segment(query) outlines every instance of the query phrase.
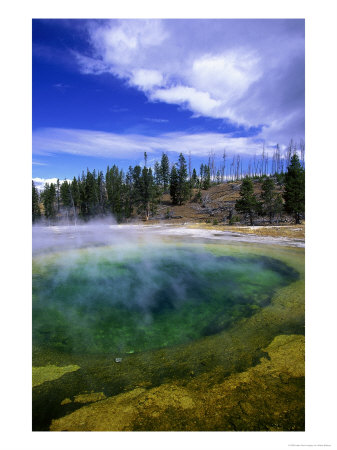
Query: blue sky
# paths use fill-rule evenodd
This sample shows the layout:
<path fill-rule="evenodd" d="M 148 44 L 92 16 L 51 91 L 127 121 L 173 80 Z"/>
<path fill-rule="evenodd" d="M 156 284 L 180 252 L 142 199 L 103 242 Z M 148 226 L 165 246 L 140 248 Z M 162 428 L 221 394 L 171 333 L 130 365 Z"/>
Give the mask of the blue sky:
<path fill-rule="evenodd" d="M 193 166 L 199 167 L 201 161 L 207 161 L 209 152 L 213 151 L 220 158 L 225 148 L 229 158 L 237 152 L 246 160 L 261 152 L 263 144 L 271 154 L 277 143 L 284 149 L 292 138 L 298 143 L 304 136 L 304 20 L 257 19 L 235 20 L 228 19 L 130 20 L 83 20 L 33 19 L 33 178 L 39 185 L 52 178 L 72 178 L 88 168 L 105 170 L 106 166 L 116 164 L 123 168 L 143 162 L 143 151 L 147 151 L 150 164 L 161 157 L 162 152 L 168 152 L 171 162 L 176 161 L 179 153 L 191 154 Z"/>

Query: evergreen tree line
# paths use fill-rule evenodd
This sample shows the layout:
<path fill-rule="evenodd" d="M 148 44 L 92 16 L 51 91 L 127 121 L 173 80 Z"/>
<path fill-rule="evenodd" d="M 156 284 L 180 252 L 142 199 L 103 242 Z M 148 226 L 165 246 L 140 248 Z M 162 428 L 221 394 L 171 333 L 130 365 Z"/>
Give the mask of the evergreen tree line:
<path fill-rule="evenodd" d="M 76 223 L 78 217 L 84 220 L 94 217 L 102 217 L 112 213 L 118 221 L 128 220 L 134 213 L 141 214 L 147 221 L 151 215 L 155 215 L 163 194 L 170 194 L 172 205 L 181 205 L 192 198 L 193 194 L 197 189 L 195 200 L 201 200 L 201 190 L 207 190 L 212 184 L 221 182 L 221 177 L 212 178 L 212 161 L 210 157 L 208 164 L 201 164 L 198 176 L 195 169 L 191 170 L 189 156 L 189 170 L 184 155 L 180 153 L 178 162 L 170 165 L 168 155 L 163 153 L 160 162 L 156 161 L 153 168 L 147 166 L 147 154 L 144 153 L 144 166 L 137 165 L 134 167 L 130 166 L 126 174 L 115 165 L 108 167 L 105 174 L 101 171 L 88 171 L 71 181 L 65 180 L 61 183 L 58 179 L 56 183 L 45 184 L 43 191 L 40 194 L 32 182 L 32 212 L 33 222 L 40 220 L 42 216 L 40 208 L 41 202 L 43 206 L 44 217 L 50 222 L 61 216 Z M 237 203 L 236 210 L 250 216 L 252 221 L 253 215 L 261 213 L 260 202 L 254 200 L 254 196 L 251 191 L 251 178 L 246 174 L 241 189 L 241 202 Z M 271 185 L 268 189 L 267 183 L 273 183 L 272 179 L 267 177 L 263 200 L 266 208 L 268 203 L 271 216 L 276 213 L 282 202 L 278 197 L 274 198 L 270 193 L 275 188 Z M 279 176 L 278 181 L 283 180 L 286 175 L 277 173 L 273 176 Z M 301 162 L 295 152 L 299 167 L 304 172 Z"/>
<path fill-rule="evenodd" d="M 88 171 L 71 181 L 65 180 L 61 183 L 58 179 L 56 183 L 46 183 L 40 195 L 33 181 L 32 212 L 33 222 L 38 221 L 42 216 L 39 204 L 43 205 L 44 217 L 49 221 L 53 221 L 58 215 L 76 221 L 78 217 L 85 220 L 94 217 L 112 214 L 119 222 L 130 218 L 134 212 L 141 215 L 147 220 L 150 216 L 155 214 L 163 194 L 169 193 L 173 204 L 182 204 L 191 198 L 192 188 L 207 189 L 210 185 L 210 175 L 209 168 L 202 164 L 199 178 L 194 168 L 192 177 L 188 180 L 187 165 L 184 156 L 180 154 L 178 162 L 171 166 L 167 154 L 163 153 L 160 162 L 156 162 L 153 169 L 147 166 L 147 153 L 144 153 L 144 166 L 137 165 L 134 167 L 130 166 L 126 174 L 115 165 L 108 167 L 105 174 L 101 171 Z"/>

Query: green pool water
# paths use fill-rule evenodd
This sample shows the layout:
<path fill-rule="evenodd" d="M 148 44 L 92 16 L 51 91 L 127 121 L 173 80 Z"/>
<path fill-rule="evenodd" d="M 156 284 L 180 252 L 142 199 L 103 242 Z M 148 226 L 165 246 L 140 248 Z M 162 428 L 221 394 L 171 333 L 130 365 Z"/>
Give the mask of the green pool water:
<path fill-rule="evenodd" d="M 183 344 L 216 334 L 229 328 L 239 320 L 253 315 L 269 303 L 275 290 L 298 279 L 297 271 L 279 259 L 269 256 L 241 252 L 229 253 L 212 251 L 203 246 L 144 246 L 130 252 L 110 248 L 74 251 L 34 260 L 33 269 L 33 347 L 53 350 L 67 354 L 112 354 L 118 356 Z"/>

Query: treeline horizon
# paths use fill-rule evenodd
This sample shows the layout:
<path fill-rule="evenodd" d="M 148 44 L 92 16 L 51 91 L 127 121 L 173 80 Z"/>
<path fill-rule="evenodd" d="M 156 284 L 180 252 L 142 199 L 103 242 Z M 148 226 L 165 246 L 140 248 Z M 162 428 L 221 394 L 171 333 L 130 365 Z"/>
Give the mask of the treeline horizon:
<path fill-rule="evenodd" d="M 76 223 L 77 219 L 88 220 L 94 217 L 102 217 L 112 214 L 118 222 L 128 221 L 134 214 L 141 215 L 146 220 L 155 215 L 164 194 L 170 194 L 172 205 L 180 205 L 191 200 L 200 201 L 202 197 L 201 191 L 209 189 L 211 185 L 251 178 L 252 179 L 275 178 L 278 183 L 282 183 L 294 155 L 304 173 L 304 145 L 302 141 L 299 146 L 291 140 L 283 156 L 277 145 L 271 159 L 264 148 L 259 156 L 254 156 L 244 168 L 240 155 L 234 155 L 229 159 L 224 149 L 220 166 L 216 164 L 216 157 L 214 152 L 210 151 L 207 163 L 201 163 L 199 173 L 192 166 L 192 159 L 189 153 L 187 162 L 182 152 L 176 162 L 170 163 L 168 155 L 162 152 L 161 161 L 155 161 L 153 168 L 147 166 L 147 154 L 144 152 L 144 166 L 130 166 L 126 173 L 116 165 L 108 166 L 104 175 L 103 170 L 83 171 L 81 176 L 73 177 L 72 181 L 58 179 L 56 183 L 46 183 L 43 189 L 40 193 L 32 180 L 32 218 L 34 223 L 42 219 L 52 223 L 57 219 L 62 218 Z M 41 210 L 43 204 L 43 215 Z"/>

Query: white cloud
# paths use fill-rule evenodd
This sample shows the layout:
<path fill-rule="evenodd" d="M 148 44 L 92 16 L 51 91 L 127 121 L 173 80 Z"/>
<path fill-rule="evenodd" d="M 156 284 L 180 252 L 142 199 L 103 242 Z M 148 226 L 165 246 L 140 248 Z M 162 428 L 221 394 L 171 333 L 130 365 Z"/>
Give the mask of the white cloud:
<path fill-rule="evenodd" d="M 119 134 L 96 131 L 71 129 L 60 129 L 48 128 L 35 131 L 33 135 L 33 154 L 53 154 L 64 153 L 76 155 L 133 160 L 141 157 L 145 151 L 152 157 L 156 157 L 163 152 L 190 153 L 202 157 L 207 156 L 211 150 L 216 154 L 221 155 L 225 147 L 228 154 L 235 153 L 249 155 L 260 153 L 262 148 L 261 141 L 254 138 L 247 137 L 235 138 L 232 134 L 212 133 L 196 133 L 192 134 L 180 132 L 163 133 L 157 136 L 148 136 L 137 134 L 119 135 Z M 266 150 L 268 151 L 268 144 Z"/>
<path fill-rule="evenodd" d="M 132 85 L 134 85 L 144 90 L 152 89 L 153 87 L 162 85 L 163 81 L 163 76 L 159 71 L 153 70 L 149 70 L 141 69 L 133 71 L 132 76 L 130 81 Z"/>
<path fill-rule="evenodd" d="M 138 70 L 151 70 L 153 69 L 142 65 L 143 56 L 148 54 L 155 47 L 160 47 L 163 42 L 167 37 L 167 33 L 164 29 L 161 20 L 120 20 L 108 22 L 99 26 L 92 23 L 89 26 L 92 47 L 94 51 L 92 57 L 81 55 L 77 52 L 75 55 L 83 73 L 90 73 L 99 74 L 103 72 L 111 72 L 118 76 L 131 79 Z"/>
<path fill-rule="evenodd" d="M 151 99 L 164 101 L 168 103 L 180 104 L 195 112 L 196 115 L 205 115 L 211 116 L 213 111 L 216 107 L 220 105 L 219 101 L 212 99 L 207 92 L 202 92 L 190 87 L 182 86 L 176 86 L 171 88 L 165 89 L 159 89 L 152 92 Z"/>
<path fill-rule="evenodd" d="M 244 95 L 253 82 L 257 81 L 261 75 L 258 66 L 259 59 L 248 52 L 239 49 L 236 51 L 231 51 L 223 55 L 207 55 L 195 60 L 192 66 L 191 73 L 189 77 L 190 82 L 199 89 L 210 92 L 216 98 L 223 103 L 227 103 Z"/>
<path fill-rule="evenodd" d="M 160 101 L 181 106 L 190 110 L 194 115 L 225 119 L 246 127 L 266 125 L 259 137 L 268 138 L 274 131 L 273 140 L 280 141 L 304 138 L 304 20 L 150 20 L 114 20 L 101 24 L 90 24 L 89 31 L 92 55 L 75 55 L 83 73 L 98 74 L 108 72 L 126 80 L 130 84 L 143 91 L 150 101 Z M 288 124 L 281 128 L 280 123 Z M 288 125 L 291 121 L 291 131 Z"/>

